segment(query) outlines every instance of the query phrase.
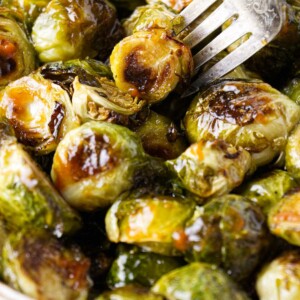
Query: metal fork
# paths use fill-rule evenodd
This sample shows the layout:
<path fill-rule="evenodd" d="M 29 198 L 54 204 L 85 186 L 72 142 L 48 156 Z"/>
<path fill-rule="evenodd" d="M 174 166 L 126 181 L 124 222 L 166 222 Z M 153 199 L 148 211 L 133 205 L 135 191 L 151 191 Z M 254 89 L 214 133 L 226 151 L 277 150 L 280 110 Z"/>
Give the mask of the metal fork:
<path fill-rule="evenodd" d="M 222 32 L 207 45 L 196 54 L 194 55 L 195 71 L 200 70 L 198 69 L 220 52 L 244 36 L 249 35 L 250 37 L 243 42 L 240 46 L 198 77 L 183 94 L 182 97 L 186 97 L 198 91 L 202 86 L 206 85 L 223 76 L 245 61 L 271 41 L 280 32 L 283 22 L 283 16 L 284 5 L 283 0 L 224 0 L 207 18 L 183 39 L 183 42 L 191 48 L 196 46 L 212 33 L 224 24 L 228 20 L 233 18 L 234 20 L 231 25 Z M 180 14 L 184 21 L 183 25 L 177 33 L 188 26 L 213 5 L 216 4 L 217 0 L 193 0 Z"/>

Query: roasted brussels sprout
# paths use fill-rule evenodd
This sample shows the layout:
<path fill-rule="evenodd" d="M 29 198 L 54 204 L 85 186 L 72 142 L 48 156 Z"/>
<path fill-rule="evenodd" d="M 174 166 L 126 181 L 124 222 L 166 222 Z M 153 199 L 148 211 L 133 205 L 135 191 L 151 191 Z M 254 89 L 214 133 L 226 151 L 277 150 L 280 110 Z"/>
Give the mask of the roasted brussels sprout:
<path fill-rule="evenodd" d="M 259 207 L 245 198 L 235 195 L 226 195 L 215 199 L 202 207 L 197 209 L 192 219 L 188 221 L 184 229 L 181 229 L 173 234 L 175 248 L 179 249 L 185 253 L 185 257 L 189 262 L 198 261 L 212 263 L 221 267 L 231 276 L 237 281 L 241 281 L 248 277 L 253 271 L 261 260 L 269 244 L 270 239 L 268 233 L 265 217 Z"/>
<path fill-rule="evenodd" d="M 148 101 L 150 104 L 162 100 L 176 87 L 178 83 L 186 84 L 189 80 L 193 71 L 193 61 L 191 53 L 187 46 L 171 36 L 163 29 L 152 29 L 138 31 L 127 37 L 115 46 L 110 57 L 111 68 L 118 88 L 123 91 L 129 93 L 133 96 L 137 96 Z"/>
<path fill-rule="evenodd" d="M 79 121 L 73 111 L 71 102 L 68 93 L 59 86 L 43 78 L 39 73 L 35 73 L 28 76 L 23 77 L 13 82 L 0 92 L 0 114 L 5 117 L 14 128 L 18 140 L 31 150 L 39 154 L 46 154 L 55 150 L 59 142 L 68 131 L 79 126 Z"/>
<path fill-rule="evenodd" d="M 79 77 L 76 77 L 73 83 L 73 87 L 74 91 L 72 99 L 72 103 L 74 111 L 82 122 L 92 121 L 95 120 L 104 121 L 113 120 L 116 115 L 126 115 L 124 116 L 132 115 L 140 111 L 147 102 L 136 97 L 132 97 L 129 93 L 122 92 L 118 89 L 113 81 L 105 77 L 95 77 L 94 79 L 93 86 L 85 82 L 81 82 Z"/>
<path fill-rule="evenodd" d="M 163 159 L 174 159 L 180 155 L 186 148 L 186 143 L 183 137 L 178 130 L 173 122 L 168 118 L 158 114 L 151 110 L 150 113 L 146 119 L 141 125 L 136 127 L 134 130 L 141 139 L 144 148 L 147 153 L 153 156 L 162 158 Z"/>
<path fill-rule="evenodd" d="M 12 10 L 17 13 L 21 14 L 27 26 L 28 30 L 31 30 L 31 28 L 35 20 L 38 16 L 40 14 L 50 1 L 51 0 L 1 0 L 1 6 L 8 8 Z"/>
<path fill-rule="evenodd" d="M 168 9 L 167 9 L 165 5 L 157 4 L 153 5 L 148 5 L 137 7 L 130 17 L 126 19 L 123 23 L 127 36 L 132 35 L 135 31 L 151 29 L 152 28 L 159 28 L 164 29 L 171 33 L 172 33 L 174 25 L 176 15 Z M 180 19 L 177 20 L 180 22 Z"/>
<path fill-rule="evenodd" d="M 294 245 L 300 246 L 300 225 L 299 221 L 300 217 L 300 188 L 296 188 L 287 193 L 283 197 L 270 211 L 268 215 L 268 223 L 271 233 L 280 237 L 284 239 L 290 243 Z"/>
<path fill-rule="evenodd" d="M 34 70 L 36 66 L 35 53 L 31 44 L 27 37 L 25 29 L 18 17 L 14 12 L 4 7 L 0 7 L 0 27 L 1 25 L 0 34 L 1 34 L 0 41 L 0 56 L 1 60 L 0 69 L 0 88 L 4 86 L 10 82 L 28 74 Z"/>
<path fill-rule="evenodd" d="M 104 0 L 76 0 L 72 1 L 64 0 L 51 0 L 43 12 L 36 19 L 32 29 L 32 37 L 34 46 L 39 55 L 40 61 L 45 62 L 57 61 L 61 60 L 64 61 L 77 58 L 94 57 L 97 55 L 100 59 L 104 59 L 109 55 L 114 45 L 123 37 L 123 30 L 116 17 L 116 12 L 113 6 L 108 2 Z"/>
<path fill-rule="evenodd" d="M 203 92 L 199 93 L 195 98 L 185 116 L 184 124 L 188 137 L 191 142 L 206 140 L 222 139 L 236 147 L 240 146 L 251 153 L 253 161 L 257 166 L 262 166 L 270 162 L 284 149 L 287 137 L 298 121 L 300 116 L 300 107 L 287 97 L 276 90 L 266 83 L 254 81 L 250 82 L 241 80 L 237 81 L 233 80 L 225 80 L 213 85 Z"/>
<path fill-rule="evenodd" d="M 274 260 L 263 268 L 258 275 L 256 285 L 256 289 L 260 300 L 298 300 L 300 296 L 300 255 L 299 251 L 291 251 L 283 254 L 279 257 Z"/>
<path fill-rule="evenodd" d="M 297 186 L 297 184 L 293 177 L 287 172 L 278 169 L 265 173 L 261 174 L 252 179 L 253 180 L 248 181 L 236 190 L 237 193 L 242 195 L 255 202 L 260 206 L 266 215 L 270 210 L 288 191 Z"/>
<path fill-rule="evenodd" d="M 146 0 L 147 3 L 151 4 L 162 3 L 177 13 L 178 13 L 182 10 L 192 2 L 192 0 Z"/>
<path fill-rule="evenodd" d="M 112 265 L 107 278 L 107 282 L 110 288 L 115 288 L 127 285 L 132 283 L 135 284 L 139 284 L 143 286 L 150 287 L 163 275 L 183 265 L 182 261 L 177 258 L 161 255 L 149 252 L 142 252 L 138 247 L 126 247 L 122 244 L 118 250 L 118 255 Z"/>
<path fill-rule="evenodd" d="M 31 226 L 38 228 L 45 228 L 52 232 L 55 236 L 60 237 L 66 233 L 71 233 L 77 230 L 81 226 L 80 218 L 69 206 L 53 187 L 45 176 L 34 163 L 30 157 L 16 141 L 14 137 L 8 137 L 4 135 L 1 128 L 0 163 L 0 179 L 1 183 L 0 192 L 0 216 L 5 222 L 9 230 L 19 230 Z"/>
<path fill-rule="evenodd" d="M 251 155 L 241 147 L 235 147 L 221 140 L 217 140 L 213 141 L 202 141 L 193 144 L 182 154 L 177 159 L 166 162 L 167 166 L 179 177 L 186 189 L 203 198 L 208 198 L 214 196 L 219 196 L 230 192 L 235 187 L 241 184 L 245 175 L 251 168 Z"/>
<path fill-rule="evenodd" d="M 141 144 L 136 135 L 128 129 L 111 123 L 92 121 L 84 124 L 80 127 L 69 132 L 60 143 L 55 153 L 51 173 L 54 184 L 72 206 L 82 210 L 92 210 L 112 204 L 120 194 L 131 189 L 134 184 L 134 180 L 135 172 L 140 168 L 145 168 L 150 161 L 144 152 Z"/>
<path fill-rule="evenodd" d="M 156 283 L 152 289 L 153 292 L 164 296 L 168 299 L 177 300 L 182 300 L 186 299 L 193 300 L 210 300 L 214 299 L 233 300 L 248 300 L 248 298 L 244 292 L 239 289 L 227 275 L 213 265 L 202 263 L 193 263 L 177 269 L 165 275 Z"/>
<path fill-rule="evenodd" d="M 140 299 L 147 300 L 164 300 L 164 297 L 152 293 L 145 288 L 139 286 L 129 285 L 124 287 L 118 288 L 112 291 L 109 291 L 105 292 L 101 295 L 94 300 L 142 300 Z"/>
<path fill-rule="evenodd" d="M 300 125 L 298 124 L 294 130 L 290 135 L 288 138 L 285 150 L 285 165 L 287 170 L 292 176 L 298 180 L 300 180 L 300 150 L 299 148 L 300 144 Z"/>
<path fill-rule="evenodd" d="M 130 244 L 135 244 L 140 246 L 146 250 L 165 255 L 179 255 L 179 251 L 174 248 L 173 243 L 172 236 L 175 231 L 184 228 L 185 223 L 192 217 L 195 207 L 194 203 L 191 199 L 175 197 L 145 195 L 141 197 L 129 197 L 124 200 L 120 200 L 114 203 L 107 213 L 105 221 L 106 225 L 106 231 L 109 239 L 113 242 L 122 242 Z"/>
<path fill-rule="evenodd" d="M 3 258 L 4 278 L 8 284 L 29 296 L 39 299 L 74 300 L 86 300 L 91 282 L 88 275 L 88 271 L 90 264 L 89 260 L 83 256 L 77 248 L 68 249 L 62 246 L 58 241 L 42 231 L 38 231 L 32 227 L 30 230 L 16 234 L 11 234 L 8 238 L 4 246 L 3 253 Z"/>

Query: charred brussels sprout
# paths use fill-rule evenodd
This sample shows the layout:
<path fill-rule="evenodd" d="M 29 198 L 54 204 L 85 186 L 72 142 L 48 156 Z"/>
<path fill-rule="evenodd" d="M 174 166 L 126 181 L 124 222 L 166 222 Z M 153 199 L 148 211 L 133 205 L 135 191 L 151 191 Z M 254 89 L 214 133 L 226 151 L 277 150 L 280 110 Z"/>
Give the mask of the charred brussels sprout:
<path fill-rule="evenodd" d="M 79 121 L 73 111 L 71 102 L 68 93 L 59 86 L 45 79 L 40 74 L 36 73 L 31 75 L 23 77 L 9 84 L 0 94 L 0 112 L 2 116 L 6 117 L 8 121 L 14 129 L 18 140 L 31 150 L 38 154 L 46 154 L 55 150 L 59 142 L 68 131 L 79 126 Z"/>
<path fill-rule="evenodd" d="M 0 178 L 1 182 L 0 195 L 0 214 L 7 226 L 11 230 L 19 230 L 31 226 L 48 229 L 55 235 L 59 237 L 66 233 L 71 233 L 77 230 L 81 224 L 79 216 L 72 210 L 53 187 L 45 176 L 34 163 L 30 157 L 16 141 L 13 137 L 9 137 L 1 136 L 0 157 Z"/>
<path fill-rule="evenodd" d="M 175 231 L 183 228 L 185 224 L 192 216 L 194 211 L 195 205 L 193 201 L 188 199 L 168 197 L 169 196 L 146 196 L 129 198 L 122 201 L 118 201 L 114 203 L 107 213 L 105 221 L 106 225 L 106 230 L 108 237 L 111 241 L 116 243 L 121 242 L 138 245 L 149 251 L 165 255 L 178 255 L 179 251 L 175 249 L 174 250 L 172 236 Z"/>
<path fill-rule="evenodd" d="M 149 252 L 142 252 L 138 247 L 126 247 L 122 244 L 118 250 L 119 253 L 110 270 L 107 279 L 108 285 L 113 288 L 124 286 L 132 283 L 139 284 L 143 286 L 150 287 L 163 275 L 183 265 L 182 261 L 180 259 Z"/>
<path fill-rule="evenodd" d="M 106 121 L 113 120 L 116 115 L 122 115 L 129 116 L 139 112 L 147 102 L 136 97 L 133 97 L 128 93 L 121 92 L 116 86 L 114 82 L 105 77 L 95 77 L 92 85 L 81 81 L 79 77 L 76 77 L 73 83 L 73 87 L 74 91 L 72 101 L 74 111 L 81 120 L 82 122 L 93 121 L 93 120 Z"/>
<path fill-rule="evenodd" d="M 13 13 L 14 12 L 3 7 L 0 7 L 0 46 L 0 56 L 1 60 L 0 69 L 0 87 L 4 86 L 10 82 L 28 74 L 33 71 L 36 65 L 34 50 L 25 32 L 24 28 L 19 20 L 18 15 Z"/>
<path fill-rule="evenodd" d="M 265 218 L 258 206 L 243 197 L 235 195 L 227 195 L 213 200 L 196 211 L 193 218 L 187 222 L 185 229 L 174 233 L 173 237 L 175 247 L 185 253 L 185 258 L 189 261 L 201 261 L 218 265 L 236 280 L 241 281 L 249 276 L 253 271 L 261 260 L 269 243 L 269 237 Z"/>
<path fill-rule="evenodd" d="M 3 253 L 4 278 L 11 286 L 28 295 L 37 299 L 75 300 L 86 300 L 91 282 L 88 276 L 88 271 L 90 264 L 89 260 L 82 255 L 78 249 L 74 248 L 68 249 L 64 247 L 56 240 L 44 232 L 33 229 L 24 232 L 10 235 L 4 246 Z"/>
<path fill-rule="evenodd" d="M 151 110 L 150 113 L 144 122 L 134 130 L 141 139 L 144 148 L 147 153 L 153 156 L 158 157 L 165 159 L 174 159 L 180 155 L 186 148 L 186 143 L 179 131 L 176 127 L 174 123 L 168 118 L 158 114 Z"/>
<path fill-rule="evenodd" d="M 164 29 L 172 33 L 174 25 L 176 25 L 174 21 L 175 14 L 173 13 L 163 5 L 157 4 L 153 5 L 148 5 L 137 7 L 130 17 L 125 20 L 123 24 L 127 35 L 132 35 L 134 31 L 145 30 L 153 28 L 159 28 Z"/>
<path fill-rule="evenodd" d="M 203 263 L 193 263 L 177 269 L 165 275 L 156 283 L 152 289 L 153 292 L 164 296 L 168 299 L 177 300 L 182 300 L 186 299 L 193 300 L 212 300 L 216 299 L 231 300 L 249 300 L 245 293 L 239 289 L 227 275 L 220 270 L 218 270 L 215 266 Z"/>
<path fill-rule="evenodd" d="M 299 150 L 300 142 L 300 125 L 297 125 L 295 129 L 290 135 L 288 138 L 285 151 L 285 163 L 287 171 L 289 171 L 292 176 L 298 180 L 300 180 L 300 148 Z"/>
<path fill-rule="evenodd" d="M 261 175 L 257 176 L 251 180 L 247 182 L 239 188 L 238 188 L 236 192 L 246 197 L 252 201 L 257 203 L 262 209 L 266 215 L 274 205 L 291 189 L 297 186 L 297 184 L 292 176 L 288 173 L 284 171 L 277 169 Z"/>
<path fill-rule="evenodd" d="M 251 153 L 253 161 L 257 166 L 261 166 L 271 162 L 274 157 L 284 150 L 287 137 L 298 121 L 300 116 L 300 107 L 287 97 L 271 87 L 270 85 L 260 82 L 226 80 L 213 85 L 209 88 L 196 96 L 185 116 L 184 123 L 188 137 L 191 142 L 206 140 L 222 139 L 235 146 L 240 146 Z"/>
<path fill-rule="evenodd" d="M 193 71 L 193 60 L 190 50 L 182 43 L 171 36 L 164 29 L 151 29 L 134 32 L 131 36 L 127 37 L 116 45 L 110 57 L 111 68 L 118 88 L 123 91 L 129 93 L 133 96 L 138 96 L 152 103 L 162 100 L 176 87 L 178 83 L 186 84 L 189 80 Z"/>
<path fill-rule="evenodd" d="M 6 7 L 16 12 L 21 14 L 29 30 L 31 30 L 31 28 L 35 20 L 38 16 L 40 14 L 50 1 L 51 0 L 1 0 L 1 6 Z"/>
<path fill-rule="evenodd" d="M 284 239 L 290 243 L 294 245 L 300 246 L 300 193 L 300 189 L 298 188 L 292 190 L 283 197 L 270 211 L 268 215 L 268 222 L 270 230 L 273 234 L 278 236 Z"/>
<path fill-rule="evenodd" d="M 245 175 L 251 168 L 251 155 L 246 151 L 240 147 L 234 147 L 221 140 L 211 141 L 206 142 L 202 141 L 193 144 L 182 154 L 175 160 L 166 162 L 167 166 L 179 177 L 186 189 L 203 198 L 208 198 L 214 196 L 219 196 L 228 193 L 235 187 L 241 184 Z"/>
<path fill-rule="evenodd" d="M 300 296 L 300 255 L 299 251 L 291 251 L 283 254 L 279 257 L 274 260 L 263 268 L 258 275 L 256 285 L 256 289 L 260 300 L 298 300 Z"/>
<path fill-rule="evenodd" d="M 39 15 L 34 24 L 32 31 L 32 37 L 35 48 L 39 55 L 41 62 L 61 61 L 78 58 L 93 57 L 98 55 L 100 59 L 104 59 L 109 55 L 114 45 L 123 37 L 123 31 L 116 17 L 116 12 L 113 6 L 104 0 L 76 0 L 72 1 L 64 0 L 51 0 L 43 12 Z"/>
<path fill-rule="evenodd" d="M 60 143 L 55 153 L 51 173 L 54 184 L 72 206 L 82 210 L 93 210 L 97 208 L 107 206 L 115 201 L 120 194 L 131 189 L 134 184 L 134 180 L 135 172 L 140 168 L 145 166 L 147 162 L 147 158 L 144 152 L 141 144 L 136 135 L 128 129 L 114 124 L 94 121 L 86 123 L 80 127 L 69 132 L 66 136 Z"/>
<path fill-rule="evenodd" d="M 147 300 L 164 300 L 164 297 L 152 293 L 145 288 L 139 286 L 129 285 L 124 287 L 118 288 L 112 291 L 109 291 L 105 292 L 101 295 L 94 300 L 142 300 L 140 299 Z"/>
<path fill-rule="evenodd" d="M 182 10 L 192 2 L 192 0 L 146 0 L 147 3 L 151 4 L 162 3 L 177 13 L 178 13 Z"/>

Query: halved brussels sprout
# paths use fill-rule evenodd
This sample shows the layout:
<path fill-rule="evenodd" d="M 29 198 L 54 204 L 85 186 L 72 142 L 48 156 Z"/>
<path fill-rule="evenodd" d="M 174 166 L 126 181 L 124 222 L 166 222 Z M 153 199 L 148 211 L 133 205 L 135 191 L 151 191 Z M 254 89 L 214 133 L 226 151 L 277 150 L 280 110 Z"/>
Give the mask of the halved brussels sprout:
<path fill-rule="evenodd" d="M 164 300 L 164 297 L 156 294 L 151 293 L 149 290 L 143 287 L 131 285 L 129 285 L 124 287 L 118 288 L 112 291 L 108 291 L 103 293 L 103 294 L 96 298 L 95 300 L 142 300 Z"/>
<path fill-rule="evenodd" d="M 0 88 L 8 84 L 8 83 L 21 77 L 27 75 L 35 69 L 36 65 L 35 52 L 27 36 L 24 28 L 19 20 L 19 16 L 12 11 L 4 7 L 0 7 L 0 55 L 1 60 L 0 69 Z"/>
<path fill-rule="evenodd" d="M 177 269 L 165 275 L 153 286 L 152 291 L 155 293 L 162 295 L 168 299 L 173 300 L 181 300 L 185 299 L 194 300 L 211 300 L 215 299 L 230 300 L 249 300 L 245 293 L 238 288 L 235 284 L 225 273 L 218 269 L 213 265 L 202 263 L 193 263 Z"/>
<path fill-rule="evenodd" d="M 71 205 L 82 210 L 92 210 L 110 205 L 124 192 L 130 190 L 133 186 L 136 172 L 141 168 L 147 169 L 145 167 L 148 162 L 147 157 L 137 136 L 127 128 L 105 122 L 100 122 L 93 121 L 84 124 L 78 128 L 73 130 L 68 133 L 58 146 L 54 156 L 51 174 L 54 183 L 57 188 Z"/>
<path fill-rule="evenodd" d="M 38 16 L 40 14 L 50 1 L 51 0 L 1 0 L 1 6 L 8 8 L 12 10 L 17 13 L 21 14 L 26 24 L 28 29 L 31 30 L 31 28 L 35 20 Z"/>
<path fill-rule="evenodd" d="M 287 140 L 287 142 L 285 150 L 285 165 L 287 170 L 292 176 L 298 180 L 300 180 L 300 129 L 300 125 L 298 124 L 294 130 L 290 135 Z"/>
<path fill-rule="evenodd" d="M 144 195 L 140 197 L 129 197 L 124 200 L 120 200 L 114 203 L 109 210 L 105 218 L 106 230 L 109 240 L 116 243 L 121 242 L 138 245 L 147 250 L 156 253 L 166 255 L 178 255 L 180 252 L 173 247 L 173 243 L 172 236 L 175 231 L 184 228 L 185 223 L 192 217 L 195 207 L 194 203 L 191 199 L 177 197 Z"/>
<path fill-rule="evenodd" d="M 288 135 L 299 120 L 300 114 L 300 107 L 287 97 L 276 90 L 266 83 L 254 81 L 250 82 L 241 80 L 237 81 L 233 80 L 225 80 L 213 85 L 205 91 L 198 94 L 193 101 L 184 119 L 184 124 L 188 137 L 191 142 L 206 140 L 222 139 L 231 144 L 237 147 L 242 147 L 251 153 L 253 161 L 257 166 L 262 166 L 272 161 L 284 149 Z"/>
<path fill-rule="evenodd" d="M 53 187 L 41 170 L 37 167 L 28 154 L 24 151 L 22 146 L 16 142 L 15 138 L 5 136 L 1 128 L 0 165 L 0 179 L 1 183 L 0 192 L 0 213 L 1 217 L 5 222 L 8 229 L 16 231 L 29 226 L 34 226 L 37 228 L 45 228 L 52 232 L 55 236 L 60 237 L 66 233 L 72 233 L 78 229 L 81 225 L 80 218 L 69 206 Z"/>
<path fill-rule="evenodd" d="M 108 2 L 104 0 L 76 0 L 72 1 L 64 0 L 51 0 L 43 12 L 39 15 L 34 24 L 32 30 L 32 37 L 34 46 L 39 55 L 41 62 L 47 62 L 73 59 L 77 58 L 94 57 L 98 55 L 100 59 L 104 59 L 109 55 L 114 45 L 123 37 L 123 30 L 119 22 L 116 17 L 116 12 L 113 6 Z"/>
<path fill-rule="evenodd" d="M 146 0 L 147 3 L 151 4 L 162 3 L 177 13 L 178 13 L 182 10 L 192 2 L 192 0 Z"/>
<path fill-rule="evenodd" d="M 283 197 L 270 211 L 268 217 L 268 223 L 271 233 L 284 239 L 290 243 L 294 245 L 300 246 L 300 187 L 292 190 Z"/>
<path fill-rule="evenodd" d="M 88 275 L 88 271 L 90 264 L 89 260 L 83 256 L 77 248 L 68 249 L 62 246 L 58 241 L 42 231 L 37 231 L 35 227 L 28 230 L 28 231 L 10 235 L 4 246 L 3 253 L 4 278 L 7 283 L 18 290 L 36 299 L 75 300 L 86 300 L 88 295 L 88 289 L 92 285 Z"/>
<path fill-rule="evenodd" d="M 241 184 L 245 175 L 251 168 L 251 155 L 241 147 L 235 147 L 221 140 L 217 140 L 213 141 L 202 141 L 193 144 L 182 154 L 177 159 L 166 162 L 167 166 L 178 176 L 187 190 L 194 193 L 202 198 L 206 198 L 223 195 L 230 192 L 235 187 Z"/>
<path fill-rule="evenodd" d="M 59 86 L 44 78 L 38 73 L 35 73 L 21 78 L 13 82 L 0 92 L 0 114 L 5 117 L 12 126 L 19 141 L 38 154 L 46 154 L 55 150 L 57 145 L 67 132 L 74 128 L 78 127 L 80 123 L 73 111 L 71 102 L 68 93 Z"/>
<path fill-rule="evenodd" d="M 259 272 L 256 283 L 256 289 L 260 300 L 298 300 L 300 297 L 300 255 L 299 251 L 291 251 L 283 254 L 268 264 Z"/>
<path fill-rule="evenodd" d="M 132 115 L 140 111 L 147 102 L 136 97 L 133 97 L 128 93 L 121 92 L 116 86 L 113 81 L 105 77 L 95 77 L 92 85 L 83 81 L 82 83 L 80 77 L 76 77 L 73 83 L 74 92 L 72 98 L 72 103 L 74 111 L 82 122 L 93 121 L 93 120 L 106 121 L 113 119 L 114 115 L 126 115 L 124 116 Z"/>
<path fill-rule="evenodd" d="M 141 97 L 151 103 L 157 102 L 164 99 L 179 83 L 186 84 L 189 80 L 193 71 L 193 62 L 192 55 L 188 47 L 173 37 L 168 34 L 166 30 L 160 29 L 151 29 L 138 31 L 127 37 L 115 46 L 110 57 L 111 67 L 116 84 L 119 89 L 132 95 Z"/>
<path fill-rule="evenodd" d="M 245 182 L 241 187 L 236 190 L 236 192 L 256 203 L 260 206 L 264 213 L 267 214 L 270 210 L 288 191 L 297 186 L 297 184 L 293 177 L 288 173 L 282 170 L 278 169 L 265 173 L 261 174 L 257 176 L 249 181 Z"/>
<path fill-rule="evenodd" d="M 150 113 L 143 123 L 139 126 L 137 126 L 134 130 L 141 139 L 144 148 L 147 153 L 153 156 L 162 158 L 163 159 L 174 159 L 180 155 L 186 148 L 186 143 L 183 137 L 178 130 L 173 122 L 168 118 L 158 114 L 151 110 Z"/>
<path fill-rule="evenodd" d="M 237 195 L 227 195 L 213 200 L 196 211 L 192 219 L 188 221 L 184 229 L 178 231 L 173 234 L 174 246 L 185 253 L 185 257 L 189 262 L 198 261 L 215 264 L 222 268 L 237 281 L 242 281 L 250 275 L 261 261 L 264 255 L 270 240 L 265 218 L 259 207 L 247 199 Z"/>
<path fill-rule="evenodd" d="M 137 7 L 130 17 L 126 19 L 123 23 L 127 36 L 131 35 L 135 32 L 141 30 L 147 30 L 153 28 L 159 28 L 164 29 L 171 33 L 172 33 L 174 24 L 174 19 L 176 15 L 168 9 L 167 9 L 165 5 L 157 4 L 152 5 L 148 5 L 142 6 Z"/>
<path fill-rule="evenodd" d="M 163 275 L 183 265 L 183 263 L 180 259 L 149 252 L 143 252 L 137 247 L 125 247 L 124 245 L 120 245 L 118 251 L 118 256 L 114 261 L 108 274 L 107 281 L 109 287 L 114 288 L 125 286 L 132 283 L 135 284 L 139 284 L 143 286 L 150 287 Z"/>

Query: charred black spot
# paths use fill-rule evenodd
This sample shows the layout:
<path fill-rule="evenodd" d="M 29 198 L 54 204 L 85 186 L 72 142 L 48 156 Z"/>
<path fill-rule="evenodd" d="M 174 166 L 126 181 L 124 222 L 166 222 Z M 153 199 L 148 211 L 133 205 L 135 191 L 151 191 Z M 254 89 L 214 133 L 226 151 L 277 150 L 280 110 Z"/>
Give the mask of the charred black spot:
<path fill-rule="evenodd" d="M 12 73 L 16 70 L 17 65 L 14 59 L 12 58 L 7 58 L 0 56 L 0 77 L 2 77 L 8 75 Z"/>
<path fill-rule="evenodd" d="M 53 112 L 51 116 L 50 123 L 49 121 L 48 125 L 53 136 L 56 140 L 58 138 L 60 127 L 64 118 L 65 114 L 64 108 L 62 104 L 57 102 L 55 102 L 55 106 Z"/>
<path fill-rule="evenodd" d="M 146 68 L 140 64 L 139 63 L 138 58 L 138 54 L 136 53 L 137 49 L 131 53 L 125 58 L 126 66 L 124 73 L 125 80 L 133 84 L 138 90 L 138 91 L 143 92 L 147 90 L 152 84 L 155 80 L 152 76 L 152 72 L 151 68 Z"/>

